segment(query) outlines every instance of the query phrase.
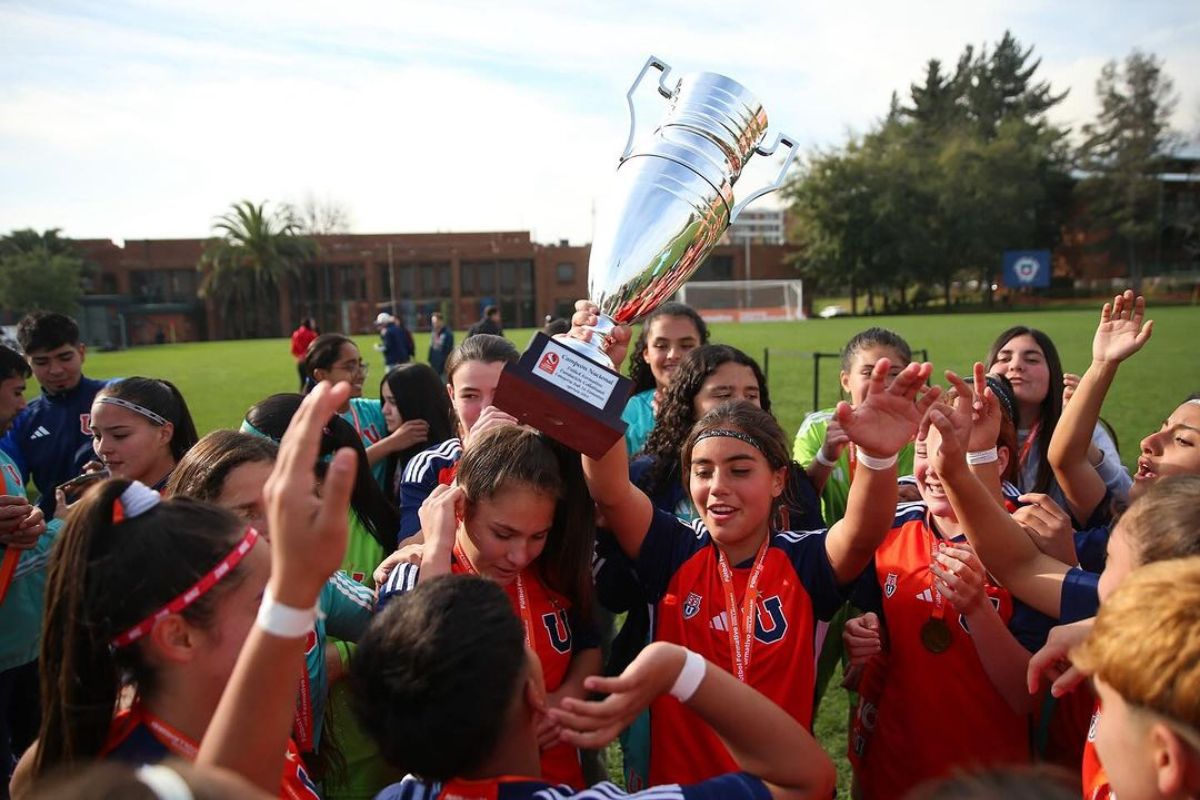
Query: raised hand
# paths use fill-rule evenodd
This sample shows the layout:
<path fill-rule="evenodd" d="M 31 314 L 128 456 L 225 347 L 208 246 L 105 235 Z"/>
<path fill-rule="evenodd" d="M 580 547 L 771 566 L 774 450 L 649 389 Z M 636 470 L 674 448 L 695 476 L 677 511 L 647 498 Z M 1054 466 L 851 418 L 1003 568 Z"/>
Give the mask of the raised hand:
<path fill-rule="evenodd" d="M 863 666 L 874 656 L 883 651 L 883 638 L 882 627 L 879 617 L 873 612 L 868 612 L 860 616 L 847 620 L 842 633 L 843 640 L 850 667 Z"/>
<path fill-rule="evenodd" d="M 575 305 L 575 312 L 571 319 L 572 328 L 566 336 L 589 342 L 593 334 L 591 328 L 599 322 L 599 307 L 588 300 L 578 300 Z M 605 351 L 617 368 L 624 363 L 631 337 L 631 331 L 628 325 L 616 325 L 609 335 Z"/>
<path fill-rule="evenodd" d="M 982 363 L 976 362 L 973 369 L 973 384 L 968 384 L 952 371 L 946 372 L 946 377 L 955 389 L 956 395 L 952 418 L 958 426 L 960 416 L 969 410 L 970 414 L 970 423 L 969 434 L 965 444 L 968 452 L 986 450 L 995 446 L 1001 427 L 1003 415 L 999 400 L 986 382 L 986 374 Z"/>
<path fill-rule="evenodd" d="M 343 448 L 334 453 L 318 496 L 314 480 L 314 467 L 317 463 L 322 432 L 329 420 L 349 398 L 350 386 L 346 382 L 333 385 L 322 381 L 302 402 L 283 436 L 275 466 L 263 490 L 270 525 L 272 570 L 270 588 L 274 597 L 281 603 L 297 608 L 311 607 L 326 581 L 342 562 L 348 537 L 348 509 L 356 472 L 356 455 L 351 448 Z"/>
<path fill-rule="evenodd" d="M 1111 304 L 1106 303 L 1101 312 L 1101 320 L 1093 339 L 1092 355 L 1094 361 L 1120 363 L 1138 351 L 1152 335 L 1153 320 L 1143 322 L 1145 314 L 1145 301 L 1143 296 L 1134 296 L 1133 290 L 1126 290 L 1123 294 L 1115 296 Z"/>
<path fill-rule="evenodd" d="M 959 613 L 969 616 L 986 607 L 988 603 L 985 585 L 986 574 L 981 562 L 968 544 L 949 544 L 940 548 L 930 569 L 935 577 L 935 586 Z"/>
<path fill-rule="evenodd" d="M 1065 408 L 1078 387 L 1081 379 L 1079 375 L 1072 373 L 1064 373 L 1063 378 L 1063 387 L 1062 404 Z"/>
<path fill-rule="evenodd" d="M 855 408 L 843 401 L 838 404 L 835 417 L 849 439 L 872 456 L 886 458 L 894 455 L 912 439 L 924 414 L 941 393 L 937 387 L 926 389 L 918 401 L 917 397 L 933 369 L 931 363 L 910 364 L 898 374 L 889 387 L 885 383 L 891 365 L 888 359 L 882 358 L 874 365 L 865 400 Z"/>
<path fill-rule="evenodd" d="M 966 469 L 965 449 L 966 445 L 959 437 L 954 424 L 949 415 L 950 411 L 944 406 L 934 406 L 929 409 L 921 422 L 917 437 L 918 448 L 927 444 L 929 428 L 936 428 L 940 436 L 940 441 L 937 447 L 928 447 L 925 458 L 939 476 L 947 476 L 957 469 Z"/>
<path fill-rule="evenodd" d="M 850 443 L 850 439 L 836 418 L 829 420 L 822 448 L 822 454 L 827 461 L 836 462 Z"/>
<path fill-rule="evenodd" d="M 388 437 L 395 446 L 396 451 L 403 451 L 414 445 L 427 441 L 429 426 L 427 421 L 419 419 L 407 420 L 392 433 Z"/>

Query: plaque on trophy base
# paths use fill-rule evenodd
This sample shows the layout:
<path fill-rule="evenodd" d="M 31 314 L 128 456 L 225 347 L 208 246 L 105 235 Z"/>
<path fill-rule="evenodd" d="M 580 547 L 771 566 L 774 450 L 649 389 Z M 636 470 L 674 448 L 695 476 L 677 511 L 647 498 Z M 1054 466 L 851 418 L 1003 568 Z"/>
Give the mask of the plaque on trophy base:
<path fill-rule="evenodd" d="M 534 427 L 568 447 L 596 459 L 608 452 L 624 433 L 627 426 L 621 417 L 632 387 L 631 380 L 592 360 L 565 343 L 539 332 L 518 363 L 507 365 L 501 375 L 495 395 L 495 404 L 524 424 Z"/>

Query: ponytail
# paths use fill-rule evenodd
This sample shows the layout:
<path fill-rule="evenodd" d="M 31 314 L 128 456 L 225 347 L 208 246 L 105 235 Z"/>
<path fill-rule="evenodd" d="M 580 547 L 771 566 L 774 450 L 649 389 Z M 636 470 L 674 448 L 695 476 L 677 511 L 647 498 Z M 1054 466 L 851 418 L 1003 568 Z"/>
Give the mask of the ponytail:
<path fill-rule="evenodd" d="M 165 500 L 137 515 L 114 521 L 114 507 L 132 481 L 111 478 L 97 486 L 73 508 L 49 562 L 40 660 L 41 720 L 34 770 L 37 776 L 95 759 L 104 747 L 122 686 L 131 682 L 142 696 L 154 692 L 157 674 L 144 653 L 145 641 L 114 648 L 113 641 L 185 591 L 228 555 L 243 527 L 231 512 L 185 498 Z M 243 574 L 237 567 L 179 613 L 191 623 L 204 628 L 212 624 L 218 599 L 237 584 Z"/>

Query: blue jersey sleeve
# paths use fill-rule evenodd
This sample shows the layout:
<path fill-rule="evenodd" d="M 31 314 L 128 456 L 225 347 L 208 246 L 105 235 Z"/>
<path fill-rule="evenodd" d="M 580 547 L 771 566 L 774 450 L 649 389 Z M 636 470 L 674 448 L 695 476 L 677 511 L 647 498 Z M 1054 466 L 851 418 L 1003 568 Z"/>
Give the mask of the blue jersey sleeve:
<path fill-rule="evenodd" d="M 0 441 L 0 447 L 11 459 L 20 472 L 23 485 L 29 482 L 29 471 L 25 456 L 20 446 L 20 442 L 26 431 L 26 423 L 29 417 L 29 411 L 26 409 L 18 414 L 8 430 Z"/>
<path fill-rule="evenodd" d="M 567 612 L 568 623 L 571 629 L 573 638 L 572 649 L 575 653 L 585 650 L 598 648 L 602 645 L 600 631 L 594 619 L 590 619 L 580 613 L 578 609 L 572 607 Z"/>
<path fill-rule="evenodd" d="M 1107 552 L 1107 546 L 1110 534 L 1110 525 L 1102 525 L 1096 527 L 1076 531 L 1074 535 L 1075 549 L 1079 564 L 1083 570 L 1097 574 L 1103 571 L 1106 562 Z"/>
<path fill-rule="evenodd" d="M 829 560 L 826 545 L 827 530 L 775 532 L 772 539 L 772 545 L 781 549 L 786 553 L 798 577 L 811 599 L 814 614 L 818 620 L 827 621 L 833 618 L 846 600 L 849 588 L 844 589 L 839 586 L 836 574 Z"/>
<path fill-rule="evenodd" d="M 403 472 L 398 494 L 400 509 L 400 527 L 398 539 L 399 544 L 420 531 L 419 509 L 421 505 L 437 486 L 441 471 L 456 464 L 462 453 L 461 442 L 457 439 L 452 439 L 420 452 L 410 459 Z"/>
<path fill-rule="evenodd" d="M 355 642 L 360 638 L 373 616 L 375 599 L 374 594 L 369 588 L 352 580 L 344 571 L 338 570 L 327 582 L 321 593 L 320 600 L 321 610 L 325 615 L 325 625 L 329 635 L 341 640 Z"/>
<path fill-rule="evenodd" d="M 409 592 L 416 586 L 419 575 L 419 566 L 407 562 L 396 566 L 385 583 L 377 588 L 376 593 L 375 609 L 376 613 L 380 612 L 390 600 L 396 596 Z"/>
<path fill-rule="evenodd" d="M 1058 624 L 1056 620 L 1042 613 L 1013 597 L 1013 613 L 1007 625 L 1008 630 L 1013 636 L 1030 654 L 1035 652 L 1045 645 L 1046 639 L 1051 628 Z"/>
<path fill-rule="evenodd" d="M 674 574 L 685 562 L 709 543 L 711 537 L 699 522 L 689 524 L 681 521 L 671 513 L 655 508 L 645 537 L 635 563 L 637 576 L 648 602 L 656 603 L 663 597 Z"/>
<path fill-rule="evenodd" d="M 597 530 L 592 568 L 597 600 L 603 608 L 614 614 L 627 612 L 632 608 L 646 603 L 645 596 L 637 576 L 633 563 L 620 548 L 612 532 L 602 528 Z"/>
<path fill-rule="evenodd" d="M 770 800 L 772 795 L 762 780 L 747 773 L 730 773 L 698 784 L 682 787 L 682 799 L 687 800 Z M 660 797 L 655 787 L 633 795 L 633 797 Z"/>
<path fill-rule="evenodd" d="M 879 584 L 875 562 L 873 558 L 865 571 L 853 582 L 846 588 L 851 606 L 864 612 L 875 612 L 882 620 L 883 616 L 883 598 L 882 589 Z"/>
<path fill-rule="evenodd" d="M 1059 624 L 1068 624 L 1095 616 L 1099 606 L 1098 588 L 1099 574 L 1073 568 L 1066 575 L 1062 586 L 1060 598 L 1060 613 Z"/>

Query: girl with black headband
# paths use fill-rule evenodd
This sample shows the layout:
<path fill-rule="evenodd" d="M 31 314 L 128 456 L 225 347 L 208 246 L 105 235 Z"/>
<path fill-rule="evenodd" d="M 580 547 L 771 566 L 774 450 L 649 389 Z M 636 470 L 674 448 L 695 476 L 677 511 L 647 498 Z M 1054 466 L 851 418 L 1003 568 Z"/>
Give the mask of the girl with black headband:
<path fill-rule="evenodd" d="M 92 405 L 90 424 L 93 440 L 93 448 L 101 463 L 113 477 L 139 481 L 157 490 L 163 489 L 175 465 L 198 439 L 197 432 L 185 400 L 177 388 L 168 381 L 142 377 L 131 377 L 111 383 L 98 393 Z"/>
<path fill-rule="evenodd" d="M 690 525 L 654 507 L 649 498 L 630 482 L 624 441 L 618 442 L 602 459 L 582 459 L 592 496 L 623 552 L 635 561 L 637 578 L 655 610 L 653 638 L 692 648 L 764 693 L 804 725 L 811 725 L 814 688 L 814 632 L 818 620 L 832 617 L 845 599 L 845 590 L 869 564 L 875 549 L 890 528 L 897 497 L 896 454 L 913 437 L 923 412 L 939 393 L 935 388 L 914 402 L 932 368 L 912 363 L 885 389 L 888 361 L 877 362 L 866 399 L 856 409 L 842 403 L 837 412 L 840 423 L 857 446 L 861 476 L 853 483 L 846 518 L 829 530 L 785 532 L 772 527 L 792 463 L 785 434 L 770 414 L 746 402 L 723 403 L 695 424 L 682 449 L 682 475 L 700 519 Z M 651 705 L 650 784 L 693 783 L 736 769 L 736 764 L 710 728 L 676 700 L 666 696 Z M 586 340 L 598 318 L 595 305 L 582 300 L 577 306 L 571 336 Z M 619 364 L 628 343 L 629 329 L 621 327 L 608 340 L 608 354 Z"/>
<path fill-rule="evenodd" d="M 861 695 L 849 747 L 858 789 L 864 800 L 902 796 L 919 783 L 971 765 L 1000 766 L 1029 762 L 1031 700 L 1024 675 L 1032 653 L 1041 647 L 1055 621 L 1019 602 L 991 576 L 970 547 L 929 454 L 941 445 L 940 435 L 935 431 L 915 449 L 914 470 L 921 501 L 899 505 L 891 529 L 874 555 L 872 566 L 859 581 L 851 603 L 868 613 L 847 622 L 843 636 L 850 659 L 850 683 Z M 977 364 L 974 383 L 989 401 L 970 430 L 968 461 L 997 506 L 1017 507 L 1002 494 L 1001 480 L 1013 481 L 1017 468 L 1013 394 L 1003 378 L 984 377 L 982 364 Z M 968 418 L 976 395 L 968 384 L 948 372 L 953 388 L 944 398 L 965 405 Z M 912 735 L 931 726 L 937 727 L 937 736 Z"/>

